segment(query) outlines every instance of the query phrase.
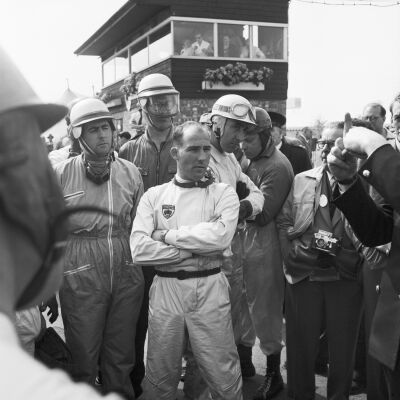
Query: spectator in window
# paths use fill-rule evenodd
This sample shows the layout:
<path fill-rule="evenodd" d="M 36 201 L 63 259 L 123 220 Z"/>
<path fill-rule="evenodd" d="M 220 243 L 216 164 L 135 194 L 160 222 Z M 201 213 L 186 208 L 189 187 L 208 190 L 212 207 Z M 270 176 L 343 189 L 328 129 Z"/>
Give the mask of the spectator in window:
<path fill-rule="evenodd" d="M 198 32 L 195 36 L 195 40 L 196 40 L 192 45 L 193 53 L 194 51 L 194 56 L 211 56 L 213 53 L 212 47 L 208 41 L 203 40 L 202 34 Z"/>
<path fill-rule="evenodd" d="M 224 35 L 223 38 L 222 56 L 225 57 L 239 57 L 240 53 L 240 47 L 237 45 L 235 45 L 235 41 L 230 39 L 232 38 L 228 35 Z"/>
<path fill-rule="evenodd" d="M 183 46 L 180 52 L 180 55 L 183 56 L 194 56 L 194 50 L 191 44 L 191 41 L 187 39 L 187 40 L 184 41 Z"/>
<path fill-rule="evenodd" d="M 250 56 L 250 52 L 249 39 L 245 39 L 247 40 L 244 40 L 244 44 L 242 45 L 240 54 L 240 58 L 249 58 Z M 253 54 L 252 53 L 252 58 L 266 58 L 264 53 L 256 46 L 252 46 L 252 50 Z"/>

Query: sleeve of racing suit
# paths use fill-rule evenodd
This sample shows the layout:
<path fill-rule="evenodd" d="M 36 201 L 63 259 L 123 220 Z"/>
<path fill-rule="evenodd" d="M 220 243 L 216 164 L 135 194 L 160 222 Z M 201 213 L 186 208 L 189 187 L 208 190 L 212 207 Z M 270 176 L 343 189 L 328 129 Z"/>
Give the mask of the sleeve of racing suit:
<path fill-rule="evenodd" d="M 277 164 L 275 168 L 265 171 L 262 177 L 261 182 L 260 189 L 264 197 L 264 205 L 261 213 L 257 215 L 255 221 L 260 226 L 266 225 L 276 217 L 289 193 L 293 179 L 293 173 L 284 166 Z"/>
<path fill-rule="evenodd" d="M 199 255 L 206 254 L 215 251 L 222 251 L 229 247 L 235 232 L 237 224 L 239 208 L 239 204 L 238 197 L 234 189 L 230 186 L 226 185 L 225 189 L 216 203 L 215 210 L 215 218 L 209 222 L 203 222 L 189 226 L 182 226 L 177 229 L 173 229 L 169 230 L 165 237 L 165 242 L 172 245 Z"/>
<path fill-rule="evenodd" d="M 145 193 L 142 197 L 137 208 L 136 216 L 133 223 L 130 239 L 130 245 L 133 263 L 144 266 L 165 265 L 178 263 L 187 258 L 192 257 L 191 253 L 166 244 L 152 239 L 151 235 L 155 229 L 154 220 L 154 207 L 151 196 L 155 193 L 150 190 Z"/>
<path fill-rule="evenodd" d="M 279 213 L 276 218 L 276 222 L 277 224 L 283 260 L 284 263 L 290 250 L 291 244 L 288 235 L 288 229 L 293 226 L 294 222 L 293 221 L 293 185 Z"/>
<path fill-rule="evenodd" d="M 131 211 L 131 215 L 132 221 L 133 221 L 136 215 L 138 206 L 141 198 L 143 195 L 144 191 L 144 187 L 142 178 L 140 173 L 136 168 L 135 173 L 134 179 L 135 185 L 135 190 L 133 194 L 133 206 Z"/>
<path fill-rule="evenodd" d="M 254 217 L 262 211 L 264 203 L 264 198 L 262 193 L 259 188 L 255 185 L 249 177 L 241 171 L 239 164 L 237 164 L 238 169 L 237 170 L 237 182 L 241 182 L 245 183 L 250 192 L 247 197 L 242 200 L 248 200 L 252 207 L 252 212 L 251 216 Z"/>
<path fill-rule="evenodd" d="M 126 160 L 130 161 L 129 158 L 129 153 L 128 155 L 129 149 L 128 142 L 121 147 L 119 151 L 118 156 L 119 157 Z"/>

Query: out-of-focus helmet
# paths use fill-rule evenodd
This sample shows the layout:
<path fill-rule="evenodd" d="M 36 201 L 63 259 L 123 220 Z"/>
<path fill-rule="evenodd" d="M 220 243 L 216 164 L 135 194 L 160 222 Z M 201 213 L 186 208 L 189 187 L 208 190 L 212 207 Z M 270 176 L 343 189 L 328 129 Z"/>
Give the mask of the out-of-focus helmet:
<path fill-rule="evenodd" d="M 212 124 L 211 117 L 211 113 L 209 112 L 205 113 L 204 113 L 200 116 L 199 123 L 209 126 L 213 125 Z"/>
<path fill-rule="evenodd" d="M 145 76 L 139 83 L 137 96 L 140 107 L 146 112 L 153 116 L 162 117 L 173 117 L 179 113 L 179 92 L 174 87 L 170 79 L 165 75 L 157 73 Z"/>
<path fill-rule="evenodd" d="M 245 98 L 239 95 L 233 94 L 229 94 L 219 98 L 214 104 L 212 109 L 211 116 L 212 119 L 215 116 L 220 116 L 254 125 L 256 124 L 256 117 L 254 108 L 249 101 Z"/>
<path fill-rule="evenodd" d="M 104 119 L 108 119 L 114 132 L 115 128 L 112 116 L 104 102 L 98 99 L 94 98 L 85 98 L 75 103 L 72 107 L 70 113 L 70 122 L 72 129 L 73 138 L 77 139 L 81 136 L 82 132 L 82 128 L 84 124 L 93 121 Z"/>
<path fill-rule="evenodd" d="M 60 104 L 45 103 L 41 101 L 15 65 L 0 46 L 0 72 L 1 80 L 0 89 L 1 93 L 0 100 L 0 114 L 14 110 L 26 110 L 33 114 L 38 122 L 42 134 L 65 116 L 68 111 L 66 107 Z"/>
<path fill-rule="evenodd" d="M 270 117 L 267 111 L 260 107 L 255 107 L 256 119 L 256 123 L 259 128 L 271 128 L 272 126 L 271 118 Z"/>

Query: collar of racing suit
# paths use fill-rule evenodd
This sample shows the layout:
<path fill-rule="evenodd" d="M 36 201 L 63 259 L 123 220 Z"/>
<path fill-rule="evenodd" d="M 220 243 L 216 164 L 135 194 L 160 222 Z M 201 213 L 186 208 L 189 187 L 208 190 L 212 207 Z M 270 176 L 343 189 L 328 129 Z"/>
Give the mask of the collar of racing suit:
<path fill-rule="evenodd" d="M 201 180 L 197 181 L 186 181 L 179 177 L 180 176 L 175 176 L 173 179 L 173 183 L 178 186 L 184 188 L 206 188 L 215 181 L 209 169 L 208 168 L 205 175 Z"/>

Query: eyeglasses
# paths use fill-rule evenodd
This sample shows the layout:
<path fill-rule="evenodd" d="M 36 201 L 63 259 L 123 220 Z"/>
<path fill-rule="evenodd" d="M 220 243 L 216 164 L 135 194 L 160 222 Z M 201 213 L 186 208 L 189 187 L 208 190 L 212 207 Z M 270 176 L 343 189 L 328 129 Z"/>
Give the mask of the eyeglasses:
<path fill-rule="evenodd" d="M 372 123 L 377 121 L 380 117 L 378 116 L 365 116 L 363 119 L 366 121 L 372 122 Z"/>
<path fill-rule="evenodd" d="M 329 149 L 333 147 L 335 143 L 335 140 L 326 141 L 324 140 L 318 140 L 317 143 L 317 149 L 321 150 L 324 149 L 324 148 L 326 145 Z"/>

